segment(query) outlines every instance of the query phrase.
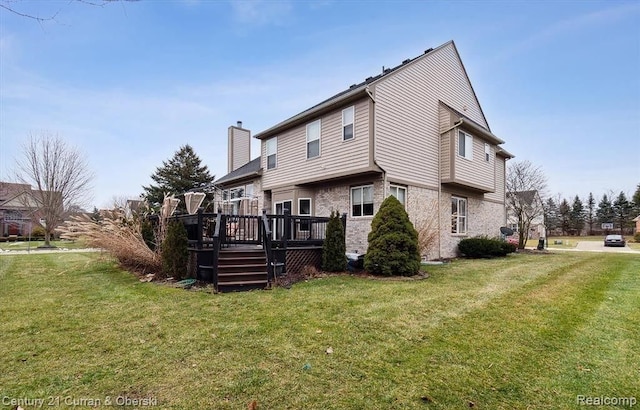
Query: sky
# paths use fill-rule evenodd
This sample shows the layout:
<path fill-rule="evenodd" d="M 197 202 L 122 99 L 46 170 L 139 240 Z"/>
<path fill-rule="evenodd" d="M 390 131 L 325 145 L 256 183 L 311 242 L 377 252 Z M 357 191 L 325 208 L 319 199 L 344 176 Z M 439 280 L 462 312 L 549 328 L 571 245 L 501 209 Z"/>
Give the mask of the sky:
<path fill-rule="evenodd" d="M 0 8 L 0 180 L 9 180 L 29 135 L 56 134 L 84 154 L 94 176 L 92 200 L 84 208 L 109 207 L 116 198 L 136 198 L 150 182 L 152 174 L 184 144 L 189 144 L 217 178 L 227 173 L 227 128 L 240 120 L 254 135 L 369 77 L 448 41 L 454 40 L 492 132 L 506 142 L 504 148 L 516 156 L 515 161 L 527 160 L 541 168 L 548 180 L 548 195 L 586 198 L 591 191 L 598 200 L 605 193 L 632 195 L 640 181 L 640 2 L 636 1 L 268 1 L 208 1 L 204 0 L 113 2 L 99 6 L 99 2 L 0 0 L 19 13 L 53 19 L 40 22 Z M 252 158 L 259 156 L 259 140 L 252 141 Z"/>

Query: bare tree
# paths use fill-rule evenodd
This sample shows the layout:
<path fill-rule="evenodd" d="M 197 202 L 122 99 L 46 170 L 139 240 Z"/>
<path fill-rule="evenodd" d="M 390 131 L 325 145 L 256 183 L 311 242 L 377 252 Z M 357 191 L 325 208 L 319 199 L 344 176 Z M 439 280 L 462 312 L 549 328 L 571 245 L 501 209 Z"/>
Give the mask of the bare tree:
<path fill-rule="evenodd" d="M 79 151 L 65 142 L 57 134 L 43 133 L 36 135 L 31 134 L 29 141 L 23 146 L 23 156 L 16 161 L 16 179 L 24 184 L 35 187 L 25 192 L 25 196 L 32 205 L 38 208 L 37 217 L 35 222 L 43 227 L 45 231 L 45 246 L 50 246 L 50 242 L 53 232 L 64 220 L 67 212 L 71 206 L 85 203 L 91 190 L 90 185 L 93 175 L 89 170 L 87 163 Z"/>
<path fill-rule="evenodd" d="M 542 169 L 525 160 L 518 162 L 509 162 L 506 182 L 507 196 L 507 205 L 510 212 L 517 220 L 519 239 L 519 248 L 524 249 L 528 234 L 532 221 L 539 218 L 543 220 L 544 212 L 544 204 L 542 199 L 545 193 L 547 181 Z"/>
<path fill-rule="evenodd" d="M 0 9 L 4 10 L 18 16 L 40 22 L 55 21 L 57 16 L 60 12 L 60 9 L 45 15 L 40 15 L 25 11 L 21 7 L 20 1 L 14 0 L 0 0 Z M 68 4 L 73 2 L 85 4 L 93 6 L 102 7 L 110 3 L 121 2 L 119 1 L 126 2 L 139 1 L 137 0 L 96 0 L 92 1 L 88 0 L 69 0 Z"/>

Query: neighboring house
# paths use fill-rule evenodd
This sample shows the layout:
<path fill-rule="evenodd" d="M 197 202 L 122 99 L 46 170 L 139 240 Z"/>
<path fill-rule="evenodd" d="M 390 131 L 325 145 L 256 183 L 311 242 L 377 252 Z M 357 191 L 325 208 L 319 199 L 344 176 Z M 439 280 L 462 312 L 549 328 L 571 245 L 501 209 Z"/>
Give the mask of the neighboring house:
<path fill-rule="evenodd" d="M 4 237 L 16 235 L 17 236 L 25 236 L 29 235 L 34 226 L 33 221 L 37 216 L 38 206 L 33 202 L 31 194 L 32 190 L 31 186 L 27 184 L 0 182 L 0 236 Z"/>
<path fill-rule="evenodd" d="M 254 213 L 264 208 L 270 213 L 281 214 L 286 211 L 299 215 L 328 216 L 334 211 L 347 214 L 346 243 L 348 252 L 365 253 L 372 219 L 385 197 L 393 194 L 403 203 L 412 221 L 418 226 L 427 223 L 439 231 L 437 243 L 429 254 L 429 258 L 445 258 L 455 256 L 459 239 L 479 235 L 498 236 L 500 227 L 506 225 L 505 192 L 505 164 L 513 156 L 499 146 L 504 142 L 492 133 L 452 40 L 415 58 L 404 60 L 400 66 L 388 69 L 256 135 L 261 141 L 261 156 L 241 165 L 232 161 L 250 151 L 246 132 L 241 125 L 229 128 L 229 174 L 214 182 L 221 190 L 218 196 L 231 212 Z"/>
<path fill-rule="evenodd" d="M 529 239 L 537 239 L 546 237 L 546 230 L 544 220 L 543 203 L 538 191 L 531 190 L 513 193 L 517 196 L 517 203 L 526 205 L 533 214 L 538 214 L 532 219 L 527 237 Z M 514 232 L 518 232 L 518 218 L 509 205 L 509 201 L 507 201 L 507 226 L 514 230 Z M 511 194 L 509 193 L 507 195 L 508 199 Z"/>
<path fill-rule="evenodd" d="M 633 219 L 633 222 L 635 222 L 635 233 L 640 233 L 640 215 L 637 216 L 637 217 Z"/>

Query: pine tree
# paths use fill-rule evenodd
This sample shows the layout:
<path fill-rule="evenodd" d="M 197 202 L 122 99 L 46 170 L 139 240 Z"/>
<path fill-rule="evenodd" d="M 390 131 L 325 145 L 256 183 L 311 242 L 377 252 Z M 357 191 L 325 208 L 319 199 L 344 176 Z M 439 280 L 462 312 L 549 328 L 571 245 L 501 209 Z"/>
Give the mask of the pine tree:
<path fill-rule="evenodd" d="M 195 153 L 193 149 L 190 145 L 184 145 L 177 151 L 171 159 L 163 162 L 161 167 L 157 167 L 155 172 L 151 177 L 156 184 L 152 184 L 148 186 L 143 186 L 145 199 L 154 207 L 158 207 L 162 203 L 165 193 L 180 195 L 192 189 L 204 186 L 213 182 L 214 178 L 210 174 L 207 166 L 201 165 L 201 160 Z M 186 209 L 183 201 L 181 201 L 178 209 L 182 211 Z"/>
<path fill-rule="evenodd" d="M 613 204 L 614 217 L 618 227 L 620 228 L 620 232 L 624 234 L 626 228 L 631 225 L 633 207 L 631 203 L 627 199 L 625 194 L 622 190 L 616 199 Z"/>
<path fill-rule="evenodd" d="M 633 212 L 634 216 L 639 216 L 640 214 L 640 184 L 638 184 L 635 192 L 632 197 L 632 201 L 634 210 Z"/>
<path fill-rule="evenodd" d="M 368 236 L 368 249 L 365 255 L 365 269 L 372 274 L 390 276 L 394 275 L 409 276 L 416 274 L 420 268 L 420 256 L 418 246 L 418 235 L 412 224 L 404 207 L 394 196 L 389 196 L 384 200 L 372 221 L 371 230 Z"/>
<path fill-rule="evenodd" d="M 571 208 L 567 200 L 563 199 L 559 206 L 558 210 L 559 216 L 559 223 L 562 230 L 562 235 L 566 235 L 571 228 Z"/>
<path fill-rule="evenodd" d="M 584 227 L 585 223 L 584 207 L 582 202 L 578 196 L 576 195 L 572 204 L 570 214 L 570 224 L 571 228 L 578 237 L 581 233 Z"/>
<path fill-rule="evenodd" d="M 337 272 L 345 270 L 347 261 L 346 256 L 345 236 L 344 227 L 339 212 L 332 212 L 326 230 L 326 236 L 323 244 L 322 263 L 322 270 L 330 272 Z"/>
<path fill-rule="evenodd" d="M 94 208 L 92 212 L 90 217 L 94 222 L 99 223 L 103 219 L 98 209 L 94 205 Z"/>
<path fill-rule="evenodd" d="M 595 200 L 593 196 L 592 192 L 590 192 L 587 201 L 587 205 L 585 217 L 586 219 L 586 223 L 588 227 L 588 235 L 593 235 L 593 227 L 595 223 L 596 219 L 596 207 Z"/>
<path fill-rule="evenodd" d="M 611 203 L 607 195 L 604 194 L 598 205 L 598 208 L 596 212 L 597 219 L 600 224 L 609 223 L 614 223 L 615 214 Z"/>
<path fill-rule="evenodd" d="M 548 198 L 544 205 L 544 219 L 545 227 L 548 233 L 558 228 L 559 227 L 558 212 L 558 207 L 553 198 Z"/>

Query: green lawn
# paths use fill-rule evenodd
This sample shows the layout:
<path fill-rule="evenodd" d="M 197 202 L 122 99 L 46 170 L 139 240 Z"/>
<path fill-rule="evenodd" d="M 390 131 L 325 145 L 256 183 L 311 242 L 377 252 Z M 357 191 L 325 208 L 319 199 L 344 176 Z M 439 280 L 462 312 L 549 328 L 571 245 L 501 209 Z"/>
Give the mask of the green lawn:
<path fill-rule="evenodd" d="M 214 295 L 206 291 L 188 291 L 139 281 L 99 254 L 66 253 L 0 257 L 0 317 L 3 321 L 0 342 L 0 396 L 6 405 L 8 398 L 60 398 L 60 408 L 71 408 L 74 400 L 133 399 L 153 398 L 157 408 L 188 409 L 245 409 L 255 399 L 258 409 L 456 409 L 577 409 L 576 396 L 640 397 L 640 274 L 640 259 L 637 255 L 580 253 L 537 255 L 514 255 L 504 259 L 471 261 L 461 260 L 430 269 L 428 280 L 375 280 L 345 275 L 312 280 L 283 289 Z"/>
<path fill-rule="evenodd" d="M 28 241 L 16 241 L 0 242 L 0 249 L 5 250 L 27 250 L 29 249 L 33 250 L 40 246 L 44 246 L 44 241 L 36 241 L 34 240 L 30 242 Z M 86 246 L 83 241 L 55 240 L 51 241 L 51 245 L 56 247 L 70 249 L 76 249 L 83 248 Z"/>

